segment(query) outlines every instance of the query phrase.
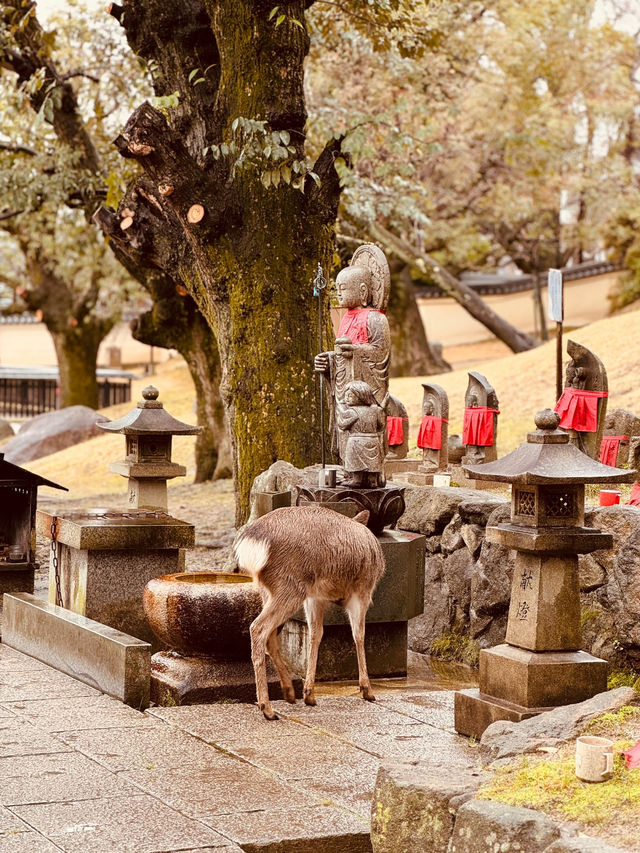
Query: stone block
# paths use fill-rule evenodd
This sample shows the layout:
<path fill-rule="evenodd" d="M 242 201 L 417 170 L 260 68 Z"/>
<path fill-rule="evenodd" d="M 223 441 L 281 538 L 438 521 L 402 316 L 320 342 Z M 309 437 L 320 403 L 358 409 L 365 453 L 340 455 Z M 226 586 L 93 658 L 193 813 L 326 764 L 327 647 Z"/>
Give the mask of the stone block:
<path fill-rule="evenodd" d="M 456 773 L 443 773 L 422 763 L 386 762 L 379 769 L 372 801 L 371 840 L 374 853 L 416 853 L 423 850 L 432 853 L 446 853 L 454 825 L 457 809 L 475 793 L 482 780 L 482 775 L 472 770 L 456 769 Z"/>
<path fill-rule="evenodd" d="M 371 678 L 390 677 L 404 677 L 407 673 L 407 621 L 385 623 L 377 622 L 367 624 L 365 635 L 365 649 L 368 671 Z M 323 637 L 319 650 L 316 674 L 316 681 L 357 680 L 358 670 L 355 646 L 349 625 L 329 624 L 324 627 Z M 279 637 L 283 654 L 291 670 L 301 676 L 305 676 L 308 659 L 308 629 L 307 624 L 290 618 L 285 624 Z"/>
<path fill-rule="evenodd" d="M 4 596 L 2 642 L 39 660 L 136 708 L 146 708 L 149 703 L 150 657 L 151 649 L 149 644 L 111 628 L 41 600 L 27 593 Z"/>
<path fill-rule="evenodd" d="M 68 513 L 62 517 L 57 517 L 57 541 L 76 549 L 119 550 L 175 549 L 192 547 L 195 543 L 195 529 L 193 525 L 167 515 L 151 516 L 145 513 L 111 511 L 107 510 L 90 510 L 76 513 Z M 39 535 L 47 539 L 51 539 L 51 525 L 55 516 L 39 509 L 36 514 L 36 530 Z"/>
<path fill-rule="evenodd" d="M 479 688 L 483 694 L 508 702 L 526 709 L 553 707 L 583 701 L 606 689 L 608 663 L 583 651 L 563 652 L 534 652 L 504 644 L 480 652 Z"/>
<path fill-rule="evenodd" d="M 472 688 L 456 691 L 454 699 L 454 726 L 457 732 L 465 736 L 479 740 L 487 728 L 496 721 L 507 721 L 511 723 L 519 723 L 523 720 L 535 715 L 542 709 L 530 709 L 518 708 L 508 703 L 497 700 L 492 697 L 480 693 L 478 689 Z"/>
<path fill-rule="evenodd" d="M 579 650 L 581 644 L 579 578 L 578 573 L 578 557 L 574 555 L 557 556 L 517 552 L 513 576 L 506 642 L 524 649 L 539 651 Z"/>
<path fill-rule="evenodd" d="M 523 722 L 496 722 L 489 727 L 482 736 L 481 744 L 484 754 L 488 753 L 493 760 L 534 752 L 542 746 L 560 746 L 573 740 L 580 735 L 590 721 L 606 713 L 614 713 L 622 707 L 635 701 L 637 696 L 631 687 L 624 687 L 603 692 L 583 702 L 559 707 L 528 719 Z"/>
<path fill-rule="evenodd" d="M 256 694 L 255 674 L 251 661 L 217 661 L 205 656 L 187 656 L 172 652 L 158 652 L 151 658 L 151 701 L 157 705 L 168 706 L 207 704 L 226 701 L 254 703 Z M 282 698 L 281 686 L 271 659 L 267 657 L 267 676 L 270 699 L 275 700 Z M 302 698 L 302 682 L 299 677 L 293 676 L 294 689 L 298 698 Z"/>
<path fill-rule="evenodd" d="M 421 459 L 405 458 L 403 459 L 386 459 L 384 463 L 384 470 L 387 477 L 393 479 L 393 475 L 400 474 L 407 474 L 414 473 L 418 471 L 422 461 Z"/>
<path fill-rule="evenodd" d="M 548 817 L 534 810 L 512 806 L 485 800 L 472 800 L 461 805 L 457 813 L 448 853 L 494 853 L 501 850 L 507 851 L 525 851 L 529 853 L 546 853 L 547 847 L 562 835 L 562 829 Z"/>
<path fill-rule="evenodd" d="M 143 592 L 148 581 L 159 576 L 184 571 L 184 551 L 177 549 L 135 549 L 79 550 L 62 544 L 59 549 L 59 568 L 63 604 L 69 610 L 150 643 L 155 651 L 162 647 L 149 626 L 143 608 Z M 55 573 L 51 567 L 49 577 L 49 602 L 55 604 Z"/>
<path fill-rule="evenodd" d="M 291 506 L 291 500 L 292 494 L 290 490 L 282 492 L 268 491 L 257 492 L 253 494 L 255 506 L 256 517 L 260 517 L 273 510 L 278 508 Z"/>

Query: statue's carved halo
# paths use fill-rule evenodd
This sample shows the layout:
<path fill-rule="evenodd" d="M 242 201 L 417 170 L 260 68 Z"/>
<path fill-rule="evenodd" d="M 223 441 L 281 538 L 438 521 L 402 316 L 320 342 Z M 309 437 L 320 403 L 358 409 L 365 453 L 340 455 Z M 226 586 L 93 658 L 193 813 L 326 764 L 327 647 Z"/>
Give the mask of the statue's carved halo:
<path fill-rule="evenodd" d="M 350 262 L 350 266 L 358 266 L 368 270 L 371 277 L 371 298 L 372 306 L 379 310 L 386 310 L 388 304 L 390 291 L 390 273 L 388 263 L 382 250 L 374 244 L 366 243 L 359 247 L 355 252 Z"/>

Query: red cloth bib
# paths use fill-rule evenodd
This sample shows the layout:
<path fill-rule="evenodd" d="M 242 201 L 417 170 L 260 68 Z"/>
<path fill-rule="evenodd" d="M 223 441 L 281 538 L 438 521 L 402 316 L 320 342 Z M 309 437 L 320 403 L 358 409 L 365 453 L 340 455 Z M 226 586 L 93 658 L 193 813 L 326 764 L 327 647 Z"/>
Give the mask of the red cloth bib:
<path fill-rule="evenodd" d="M 446 419 L 428 415 L 424 415 L 422 419 L 417 439 L 417 446 L 422 449 L 441 449 L 442 445 L 442 423 L 449 423 Z"/>
<path fill-rule="evenodd" d="M 486 446 L 494 445 L 493 414 L 499 414 L 499 410 L 486 407 L 466 407 L 464 413 L 462 443 L 463 445 Z"/>
<path fill-rule="evenodd" d="M 629 505 L 636 506 L 640 507 L 640 483 L 634 483 L 630 496 Z"/>
<path fill-rule="evenodd" d="M 372 311 L 379 313 L 385 313 L 377 309 L 367 308 L 360 308 L 358 309 L 349 309 L 342 319 L 339 328 L 337 337 L 349 337 L 354 344 L 369 343 L 369 338 L 367 324 L 368 315 Z"/>
<path fill-rule="evenodd" d="M 566 387 L 563 392 L 554 409 L 562 417 L 559 424 L 560 428 L 586 432 L 597 432 L 597 400 L 608 396 L 608 392 L 589 391 Z"/>
<path fill-rule="evenodd" d="M 624 440 L 628 440 L 628 436 L 621 435 L 617 436 L 606 435 L 608 436 L 603 436 L 600 449 L 600 462 L 603 464 L 616 467 L 617 456 L 619 448 L 620 442 Z"/>
<path fill-rule="evenodd" d="M 391 417 L 387 416 L 387 442 L 389 446 L 397 446 L 403 444 L 404 436 L 403 422 L 408 421 L 408 418 L 396 417 Z"/>

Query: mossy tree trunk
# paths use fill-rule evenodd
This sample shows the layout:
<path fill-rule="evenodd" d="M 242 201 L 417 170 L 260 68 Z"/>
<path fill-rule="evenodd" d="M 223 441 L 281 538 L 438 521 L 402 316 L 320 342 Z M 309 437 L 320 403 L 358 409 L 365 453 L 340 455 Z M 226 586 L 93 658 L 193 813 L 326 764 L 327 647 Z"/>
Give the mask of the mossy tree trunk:
<path fill-rule="evenodd" d="M 76 405 L 84 405 L 96 410 L 99 406 L 99 396 L 96 369 L 98 348 L 103 337 L 102 331 L 93 324 L 77 327 L 71 327 L 62 331 L 50 331 L 53 339 L 58 363 L 60 392 L 59 401 L 59 408 Z"/>
<path fill-rule="evenodd" d="M 416 298 L 409 264 L 393 260 L 390 264 L 391 272 L 391 287 L 388 311 L 392 345 L 391 376 L 420 376 L 437 374 L 450 371 L 451 367 L 442 356 L 440 349 L 434 346 L 428 341 Z"/>
<path fill-rule="evenodd" d="M 268 18 L 273 5 L 262 0 L 208 0 L 203 6 L 194 0 L 179 5 L 161 0 L 125 0 L 117 15 L 134 50 L 148 62 L 153 60 L 157 95 L 180 92 L 180 105 L 166 117 L 147 103 L 136 109 L 116 143 L 121 155 L 137 159 L 145 175 L 129 187 L 116 213 L 102 208 L 97 221 L 111 236 L 117 252 L 159 269 L 184 286 L 217 338 L 221 365 L 220 391 L 229 427 L 237 498 L 237 522 L 247 517 L 253 478 L 280 457 L 300 467 L 320 460 L 320 428 L 313 357 L 317 349 L 317 308 L 312 285 L 318 261 L 329 268 L 340 189 L 333 163 L 340 144 L 332 140 L 313 166 L 320 183 L 307 176 L 303 193 L 285 181 L 265 182 L 265 161 L 234 173 L 234 154 L 223 152 L 216 160 L 202 149 L 234 140 L 234 118 L 266 122 L 267 131 L 289 133 L 292 160 L 305 160 L 303 62 L 309 47 L 303 12 L 311 3 L 300 0 L 282 6 L 285 17 L 280 26 Z M 188 79 L 193 69 L 201 69 L 202 82 L 196 86 Z M 126 212 L 133 222 L 125 231 L 118 227 Z M 327 344 L 330 339 L 327 311 Z"/>

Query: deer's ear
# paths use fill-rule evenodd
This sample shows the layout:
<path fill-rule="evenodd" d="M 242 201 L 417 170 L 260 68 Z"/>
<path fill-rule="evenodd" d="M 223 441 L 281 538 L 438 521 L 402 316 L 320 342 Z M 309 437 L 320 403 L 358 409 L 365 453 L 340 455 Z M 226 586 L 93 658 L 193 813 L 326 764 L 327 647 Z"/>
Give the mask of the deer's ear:
<path fill-rule="evenodd" d="M 353 517 L 353 521 L 366 525 L 369 519 L 370 513 L 368 510 L 363 510 Z"/>

